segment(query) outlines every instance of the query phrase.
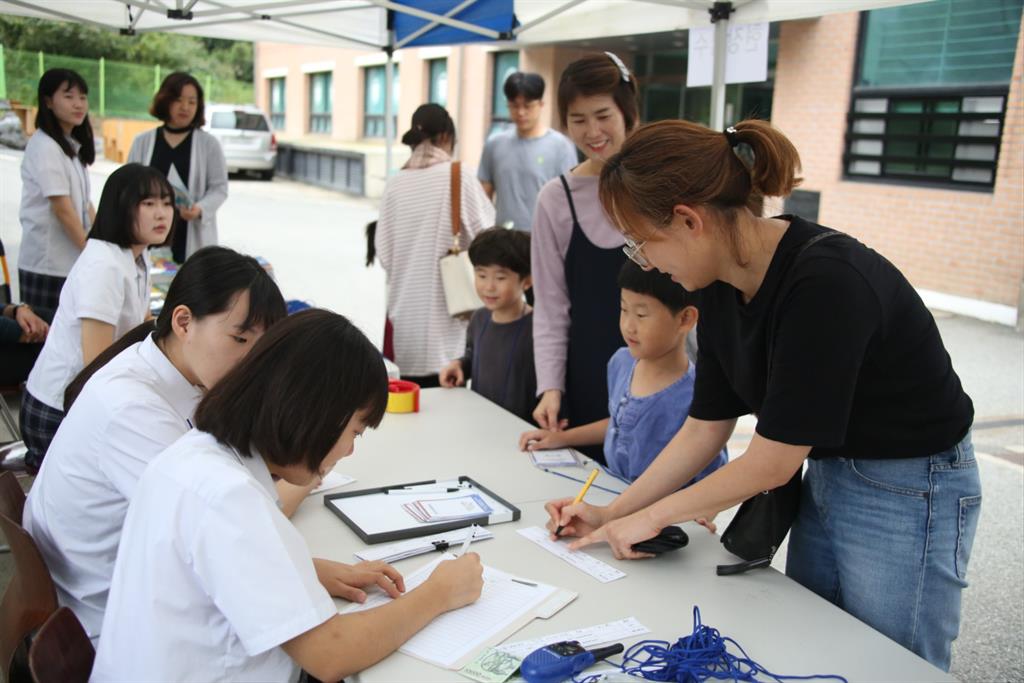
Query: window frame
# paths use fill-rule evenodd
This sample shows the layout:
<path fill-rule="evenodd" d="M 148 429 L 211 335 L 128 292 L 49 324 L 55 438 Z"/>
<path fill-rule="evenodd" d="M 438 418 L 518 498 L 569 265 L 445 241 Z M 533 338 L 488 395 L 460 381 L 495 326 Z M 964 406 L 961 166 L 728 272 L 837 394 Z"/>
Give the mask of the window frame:
<path fill-rule="evenodd" d="M 371 71 L 380 70 L 385 88 L 387 79 L 386 64 L 373 64 L 362 67 L 363 88 L 362 107 L 363 122 L 362 127 L 362 139 L 383 139 L 387 136 L 385 114 L 372 114 L 368 112 L 369 79 Z M 392 87 L 396 92 L 392 92 L 392 113 L 393 125 L 396 136 L 398 129 L 397 117 L 399 106 L 398 91 L 400 91 L 400 71 L 399 64 L 392 62 L 393 74 L 393 82 Z M 372 123 L 375 130 L 379 129 L 381 134 L 369 134 Z"/>
<path fill-rule="evenodd" d="M 868 15 L 866 11 L 860 13 L 850 95 L 847 112 L 842 159 L 842 180 L 849 181 L 974 192 L 993 193 L 997 181 L 1012 75 L 1003 83 L 990 83 L 979 85 L 936 84 L 897 86 L 859 85 L 862 74 Z M 998 124 L 998 134 L 994 136 L 962 135 L 958 131 L 956 135 L 889 133 L 889 122 L 923 119 L 922 126 L 941 121 L 986 121 Z M 948 144 L 953 146 L 952 156 L 945 158 L 924 155 L 910 156 L 886 153 L 890 143 L 916 142 L 921 145 Z M 937 112 L 905 113 L 893 111 L 893 102 L 910 101 L 936 102 L 942 100 L 959 100 L 957 112 Z M 949 173 L 944 177 L 912 173 L 886 172 L 886 163 L 914 163 L 918 165 L 949 166 Z M 962 112 L 964 98 L 1002 97 L 1002 106 L 999 112 Z M 991 161 L 956 157 L 957 145 L 993 145 L 995 152 Z M 957 168 L 982 168 L 991 170 L 990 181 L 954 180 L 953 175 Z M 887 99 L 885 112 L 857 112 L 857 101 L 865 99 Z M 863 140 L 881 141 L 883 153 L 876 155 L 853 152 L 854 143 Z M 854 132 L 855 122 L 864 120 L 883 120 L 885 125 L 882 133 Z M 850 172 L 851 164 L 858 161 L 879 162 L 879 174 Z"/>
<path fill-rule="evenodd" d="M 308 73 L 309 95 L 309 113 L 307 124 L 309 133 L 328 135 L 332 134 L 333 122 L 333 99 L 332 95 L 333 85 L 333 71 L 319 71 Z M 314 112 L 314 79 L 326 77 L 327 95 L 326 100 L 328 108 L 326 112 Z"/>
<path fill-rule="evenodd" d="M 434 86 L 435 87 L 433 70 L 435 65 L 440 64 L 444 64 L 444 71 L 446 82 L 448 79 L 448 60 L 446 56 L 426 60 L 427 78 L 427 86 L 426 101 L 429 103 L 434 103 L 447 108 L 448 93 L 450 89 L 450 84 L 446 84 L 446 89 L 444 101 L 440 101 L 435 97 Z"/>
<path fill-rule="evenodd" d="M 287 85 L 285 76 L 280 76 L 267 79 L 268 83 L 269 106 L 268 107 L 271 129 L 277 131 L 284 130 L 286 123 L 286 108 Z M 274 109 L 274 93 L 275 85 L 280 83 L 282 109 L 278 110 Z"/>
<path fill-rule="evenodd" d="M 499 56 L 511 54 L 516 55 L 516 70 L 520 70 L 521 54 L 520 50 L 515 50 L 499 50 L 491 53 L 491 67 L 492 93 L 490 105 L 490 124 L 488 128 L 488 137 L 501 130 L 506 130 L 514 126 L 510 115 L 496 116 L 496 106 L 499 101 L 504 101 L 504 79 L 498 80 Z"/>
<path fill-rule="evenodd" d="M 844 139 L 843 168 L 843 180 L 877 182 L 991 192 L 995 185 L 1005 124 L 1009 85 L 1004 88 L 981 86 L 974 88 L 928 89 L 855 89 L 851 96 Z M 917 119 L 930 123 L 948 121 L 968 122 L 973 121 L 998 122 L 999 131 L 997 136 L 890 133 L 867 133 L 854 131 L 854 122 L 862 120 L 883 120 L 888 130 L 890 122 L 911 121 Z M 961 100 L 974 97 L 1001 97 L 1002 105 L 1000 112 L 935 112 L 909 113 L 894 111 L 893 102 L 918 101 Z M 909 156 L 887 152 L 891 143 L 917 142 L 921 146 L 932 144 L 947 144 L 953 146 L 953 157 Z M 948 166 L 950 173 L 945 177 L 886 171 L 886 164 L 913 163 L 919 165 Z M 995 151 L 992 160 L 956 158 L 956 145 L 992 145 Z M 991 170 L 991 179 L 987 181 L 954 180 L 953 173 L 958 168 L 979 168 Z M 855 112 L 857 99 L 887 99 L 886 112 Z M 883 153 L 876 155 L 853 152 L 854 143 L 859 141 L 881 141 Z M 850 164 L 857 161 L 876 162 L 880 164 L 879 174 L 857 173 L 850 170 Z"/>

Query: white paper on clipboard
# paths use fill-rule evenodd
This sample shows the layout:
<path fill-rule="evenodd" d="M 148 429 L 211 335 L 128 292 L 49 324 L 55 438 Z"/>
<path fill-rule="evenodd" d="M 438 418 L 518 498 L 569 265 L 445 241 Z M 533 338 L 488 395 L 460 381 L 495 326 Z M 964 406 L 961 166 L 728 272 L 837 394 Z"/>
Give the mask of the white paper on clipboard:
<path fill-rule="evenodd" d="M 477 495 L 493 512 L 487 516 L 486 524 L 496 524 L 515 520 L 518 511 L 508 503 L 478 487 L 464 485 L 465 477 L 460 484 L 459 479 L 448 479 L 431 482 L 429 495 L 403 495 L 389 494 L 382 490 L 369 491 L 355 495 L 325 496 L 325 503 L 333 512 L 342 516 L 349 525 L 357 527 L 366 537 L 387 536 L 370 542 L 392 541 L 421 536 L 443 530 L 445 522 L 433 523 L 419 521 L 405 509 L 404 505 L 420 498 L 440 499 L 445 497 L 456 498 L 472 494 Z M 446 487 L 458 489 L 449 493 L 438 493 L 437 489 Z"/>

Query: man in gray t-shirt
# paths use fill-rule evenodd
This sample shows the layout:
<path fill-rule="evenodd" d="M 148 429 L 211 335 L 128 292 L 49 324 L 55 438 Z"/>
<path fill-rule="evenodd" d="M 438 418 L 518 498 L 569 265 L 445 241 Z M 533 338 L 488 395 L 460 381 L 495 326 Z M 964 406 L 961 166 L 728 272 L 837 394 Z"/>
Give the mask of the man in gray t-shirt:
<path fill-rule="evenodd" d="M 577 164 L 576 148 L 568 138 L 544 125 L 541 116 L 545 83 L 539 74 L 517 72 L 509 76 L 504 85 L 504 91 L 515 128 L 491 136 L 485 145 L 479 165 L 478 176 L 488 196 L 496 201 L 496 223 L 527 231 L 531 228 L 534 207 L 539 190 L 549 180 L 569 170 Z"/>

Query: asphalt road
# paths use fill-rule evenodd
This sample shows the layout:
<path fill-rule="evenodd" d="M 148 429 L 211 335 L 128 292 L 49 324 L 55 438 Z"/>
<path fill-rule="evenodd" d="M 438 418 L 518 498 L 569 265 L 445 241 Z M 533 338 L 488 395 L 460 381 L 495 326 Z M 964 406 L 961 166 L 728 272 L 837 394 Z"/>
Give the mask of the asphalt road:
<path fill-rule="evenodd" d="M 955 367 L 976 406 L 975 441 L 983 481 L 984 503 L 968 575 L 970 586 L 964 593 L 961 635 L 954 647 L 953 673 L 965 681 L 1024 681 L 1024 452 L 1024 335 L 1009 328 L 935 311 L 936 318 Z M 385 274 L 377 267 L 365 268 L 365 224 L 376 216 L 375 203 L 279 179 L 271 182 L 232 178 L 229 198 L 218 215 L 222 244 L 269 259 L 286 297 L 305 300 L 349 316 L 378 345 L 382 340 L 385 303 Z M 20 237 L 17 210 L 20 194 L 20 153 L 0 149 L 0 236 L 7 250 L 10 270 L 16 281 L 17 253 Z M 733 455 L 740 454 L 753 429 L 753 420 L 744 420 L 729 447 Z M 102 160 L 93 167 L 93 192 L 97 201 L 104 177 L 115 167 Z M 0 556 L 0 574 L 9 571 L 8 556 Z"/>

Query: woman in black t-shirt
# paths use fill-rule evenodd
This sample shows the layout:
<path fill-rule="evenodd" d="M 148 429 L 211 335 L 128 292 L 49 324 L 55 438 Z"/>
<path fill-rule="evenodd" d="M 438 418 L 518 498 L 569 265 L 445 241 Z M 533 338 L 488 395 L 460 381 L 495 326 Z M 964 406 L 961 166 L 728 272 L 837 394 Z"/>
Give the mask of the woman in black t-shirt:
<path fill-rule="evenodd" d="M 749 120 L 720 133 L 686 121 L 665 121 L 639 129 L 602 171 L 600 193 L 606 211 L 627 236 L 627 252 L 639 265 L 664 271 L 688 290 L 701 290 L 701 319 L 695 393 L 687 422 L 643 476 L 607 508 L 574 503 L 569 499 L 549 502 L 550 526 L 566 525 L 565 533 L 582 537 L 572 547 L 605 541 L 619 559 L 644 557 L 630 548 L 671 523 L 709 518 L 762 491 L 784 485 L 807 463 L 799 514 L 791 532 L 786 570 L 789 576 L 943 669 L 949 669 L 950 647 L 959 630 L 960 596 L 980 508 L 980 483 L 970 438 L 974 407 L 961 386 L 932 317 L 910 284 L 891 263 L 853 238 L 792 216 L 762 218 L 763 196 L 787 196 L 798 182 L 799 156 L 790 141 L 766 122 Z M 739 416 L 757 414 L 757 431 L 745 453 L 697 484 L 678 491 L 726 444 Z"/>

